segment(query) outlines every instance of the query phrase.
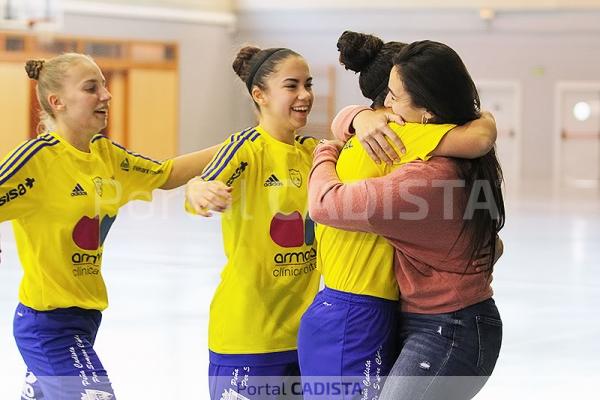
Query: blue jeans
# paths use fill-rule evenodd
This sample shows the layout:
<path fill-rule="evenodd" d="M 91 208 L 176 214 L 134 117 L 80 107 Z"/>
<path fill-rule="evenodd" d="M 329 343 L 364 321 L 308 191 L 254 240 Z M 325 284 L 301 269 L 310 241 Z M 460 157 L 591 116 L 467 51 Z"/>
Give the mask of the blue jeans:
<path fill-rule="evenodd" d="M 494 300 L 490 299 L 454 312 L 442 314 L 430 314 L 400 313 L 399 328 L 399 342 L 401 346 L 400 354 L 390 373 L 382 391 L 380 400 L 463 400 L 473 398 L 482 388 L 494 369 L 500 351 L 502 339 L 502 322 Z"/>

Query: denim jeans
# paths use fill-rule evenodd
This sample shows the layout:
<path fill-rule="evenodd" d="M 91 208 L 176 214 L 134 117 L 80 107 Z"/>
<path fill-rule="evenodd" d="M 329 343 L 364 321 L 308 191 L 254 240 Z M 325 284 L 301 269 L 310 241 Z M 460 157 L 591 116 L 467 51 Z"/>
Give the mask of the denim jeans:
<path fill-rule="evenodd" d="M 387 379 L 379 400 L 464 400 L 473 398 L 482 388 L 494 369 L 500 350 L 502 339 L 502 323 L 494 300 L 490 299 L 454 312 L 442 314 L 420 314 L 400 312 L 399 341 L 401 347 L 400 354 Z"/>

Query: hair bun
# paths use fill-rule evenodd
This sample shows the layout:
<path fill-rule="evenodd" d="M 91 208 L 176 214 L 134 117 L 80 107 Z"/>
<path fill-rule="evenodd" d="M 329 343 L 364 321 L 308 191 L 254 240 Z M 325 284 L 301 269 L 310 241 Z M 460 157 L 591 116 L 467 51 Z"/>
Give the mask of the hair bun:
<path fill-rule="evenodd" d="M 340 53 L 339 60 L 345 68 L 357 72 L 363 71 L 373 60 L 384 45 L 384 42 L 379 38 L 375 36 L 351 31 L 344 31 L 338 40 L 337 47 Z"/>
<path fill-rule="evenodd" d="M 25 69 L 27 73 L 27 74 L 30 79 L 38 80 L 39 78 L 40 73 L 44 65 L 45 61 L 43 60 L 29 60 L 26 62 Z"/>
<path fill-rule="evenodd" d="M 239 50 L 234 61 L 232 65 L 233 69 L 238 76 L 244 81 L 247 79 L 250 71 L 250 66 L 251 60 L 255 55 L 261 51 L 261 49 L 257 47 L 253 46 L 246 46 Z"/>

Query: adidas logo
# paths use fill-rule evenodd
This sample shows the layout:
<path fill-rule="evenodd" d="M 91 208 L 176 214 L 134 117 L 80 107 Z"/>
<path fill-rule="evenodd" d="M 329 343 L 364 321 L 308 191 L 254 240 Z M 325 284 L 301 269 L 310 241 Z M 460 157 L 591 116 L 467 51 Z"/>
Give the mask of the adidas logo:
<path fill-rule="evenodd" d="M 87 196 L 88 194 L 78 182 L 75 187 L 71 193 L 71 196 Z"/>
<path fill-rule="evenodd" d="M 265 181 L 264 186 L 266 187 L 279 186 L 283 186 L 283 183 L 274 175 L 276 174 L 271 174 L 271 176 Z"/>

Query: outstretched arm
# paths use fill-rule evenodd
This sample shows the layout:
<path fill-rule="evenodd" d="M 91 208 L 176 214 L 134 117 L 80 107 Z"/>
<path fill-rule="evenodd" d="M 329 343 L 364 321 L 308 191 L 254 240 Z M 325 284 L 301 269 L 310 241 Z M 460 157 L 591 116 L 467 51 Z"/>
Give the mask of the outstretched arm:
<path fill-rule="evenodd" d="M 199 177 L 191 179 L 186 186 L 186 199 L 185 206 L 187 211 L 196 214 L 206 217 L 212 216 L 211 210 L 221 212 L 225 211 L 232 204 L 232 188 L 227 186 L 226 184 L 218 180 L 206 181 Z"/>
<path fill-rule="evenodd" d="M 168 179 L 160 188 L 166 190 L 177 188 L 185 184 L 192 178 L 200 175 L 204 169 L 214 156 L 221 146 L 222 145 L 217 145 L 198 151 L 179 156 L 173 159 L 173 166 Z"/>

